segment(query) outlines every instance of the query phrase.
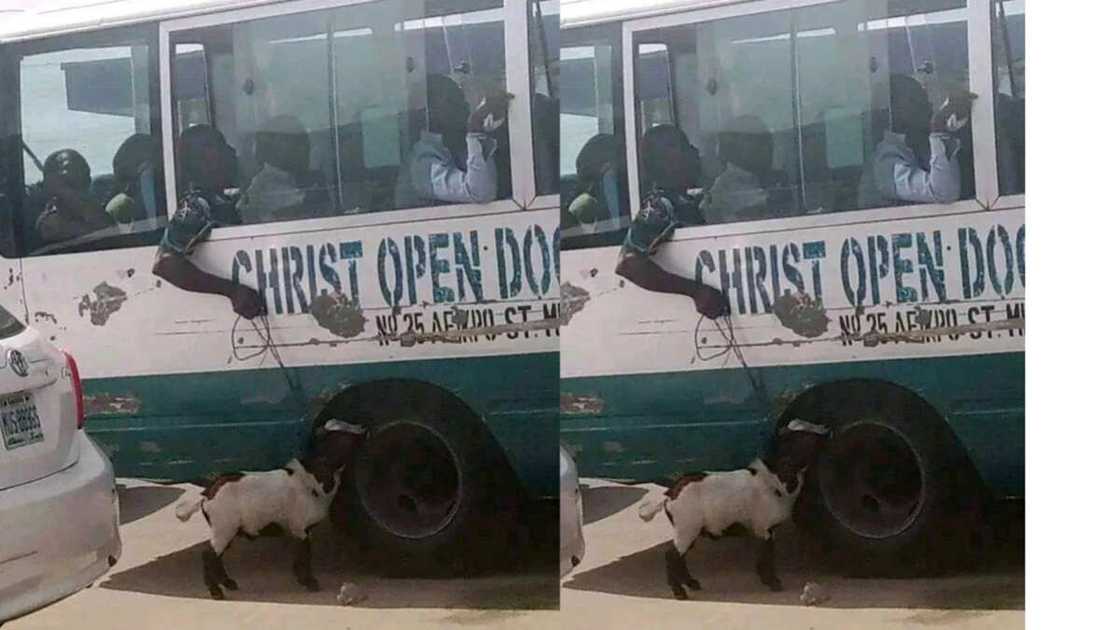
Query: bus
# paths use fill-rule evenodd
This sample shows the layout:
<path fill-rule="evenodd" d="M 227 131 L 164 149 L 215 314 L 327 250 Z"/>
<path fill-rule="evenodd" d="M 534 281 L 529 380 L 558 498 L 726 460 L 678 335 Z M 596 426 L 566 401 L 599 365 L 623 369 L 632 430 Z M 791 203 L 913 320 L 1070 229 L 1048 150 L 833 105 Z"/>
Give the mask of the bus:
<path fill-rule="evenodd" d="M 483 555 L 517 527 L 516 514 L 526 501 L 557 499 L 556 423 L 559 289 L 557 59 L 559 4 L 540 0 L 158 0 L 64 3 L 5 15 L 0 31 L 0 239 L 5 271 L 0 303 L 75 357 L 84 377 L 86 430 L 106 449 L 119 475 L 161 481 L 203 480 L 223 471 L 274 469 L 307 451 L 317 428 L 332 417 L 365 426 L 368 438 L 348 468 L 332 516 L 373 551 L 398 559 L 401 571 L 448 565 L 445 558 Z M 224 298 L 182 291 L 152 274 L 157 247 L 185 189 L 179 135 L 201 124 L 217 130 L 236 153 L 235 185 L 224 193 L 236 206 L 242 224 L 215 228 L 191 258 L 199 268 L 258 290 L 266 304 L 265 317 L 239 319 Z M 511 93 L 508 112 L 487 128 L 494 197 L 470 202 L 400 192 L 414 149 L 433 134 L 434 80 L 465 116 L 491 94 Z M 434 138 L 458 161 L 451 132 Z"/>
<path fill-rule="evenodd" d="M 742 468 L 763 448 L 777 426 L 797 417 L 831 427 L 830 443 L 808 474 L 797 512 L 841 553 L 883 570 L 915 556 L 909 552 L 967 526 L 965 499 L 1022 497 L 1024 490 L 1025 225 L 1024 146 L 1024 0 L 928 0 L 921 2 L 806 0 L 601 2 L 569 0 L 561 7 L 561 221 L 566 325 L 562 330 L 560 435 L 584 475 L 641 482 L 667 479 L 690 471 Z M 644 291 L 614 273 L 628 228 L 651 184 L 639 156 L 641 134 L 658 124 L 677 125 L 699 152 L 698 205 L 703 222 L 678 228 L 653 258 L 664 269 L 722 290 L 731 304 L 728 319 L 703 319 L 688 298 Z M 888 161 L 886 189 L 872 167 L 888 141 L 907 148 L 919 166 L 931 163 L 930 117 L 952 94 L 976 95 L 965 124 L 943 144 L 960 192 L 949 198 L 902 197 Z"/>

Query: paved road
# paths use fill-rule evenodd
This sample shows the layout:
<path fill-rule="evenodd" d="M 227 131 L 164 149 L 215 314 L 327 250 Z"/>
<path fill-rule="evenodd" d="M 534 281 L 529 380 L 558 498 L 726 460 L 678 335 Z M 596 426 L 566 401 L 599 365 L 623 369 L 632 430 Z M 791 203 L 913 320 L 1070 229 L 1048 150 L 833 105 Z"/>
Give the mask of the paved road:
<path fill-rule="evenodd" d="M 107 630 L 203 628 L 213 630 L 256 628 L 260 630 L 431 627 L 488 624 L 518 628 L 530 616 L 550 617 L 547 610 L 558 607 L 555 546 L 543 543 L 547 557 L 535 549 L 526 571 L 471 579 L 416 580 L 380 578 L 374 569 L 364 565 L 349 540 L 325 524 L 314 540 L 313 567 L 324 590 L 310 594 L 297 585 L 291 573 L 292 551 L 285 539 L 236 540 L 224 558 L 228 571 L 242 587 L 225 601 L 211 601 L 202 581 L 200 553 L 208 530 L 200 515 L 184 524 L 176 519 L 172 509 L 183 492 L 198 492 L 198 488 L 188 485 L 163 486 L 125 480 L 121 484 L 123 556 L 114 568 L 94 586 L 51 606 L 5 625 L 3 630 Z M 355 606 L 341 606 L 334 599 L 344 581 L 354 582 L 369 598 Z"/>
<path fill-rule="evenodd" d="M 1022 628 L 1024 624 L 1024 576 L 1022 560 L 1022 518 L 1013 505 L 1000 511 L 1009 534 L 995 551 L 991 568 L 973 574 L 934 579 L 885 580 L 849 579 L 822 569 L 811 544 L 789 530 L 779 532 L 778 566 L 787 590 L 773 594 L 762 586 L 753 572 L 753 554 L 745 538 L 700 539 L 688 557 L 690 569 L 704 587 L 689 602 L 674 601 L 664 579 L 663 546 L 671 535 L 670 523 L 661 515 L 647 524 L 637 517 L 637 507 L 646 493 L 664 491 L 655 485 L 626 486 L 593 480 L 584 480 L 586 558 L 564 582 L 561 595 L 563 615 L 570 627 L 641 627 L 674 628 L 693 627 L 781 629 L 855 629 L 933 627 L 950 628 Z M 803 585 L 810 580 L 823 584 L 831 593 L 831 600 L 819 607 L 805 607 L 797 600 Z"/>
<path fill-rule="evenodd" d="M 1022 628 L 1024 592 L 1021 537 L 1011 542 L 1005 563 L 979 574 L 927 580 L 849 580 L 815 568 L 808 543 L 787 535 L 779 540 L 779 569 L 788 591 L 776 594 L 764 591 L 751 571 L 751 554 L 743 540 L 699 541 L 688 561 L 705 588 L 690 602 L 673 601 L 664 583 L 661 546 L 670 534 L 664 517 L 643 524 L 635 512 L 644 493 L 661 491 L 655 486 L 625 486 L 590 480 L 585 490 L 587 557 L 559 590 L 563 611 L 543 610 L 556 606 L 555 556 L 534 558 L 529 572 L 463 580 L 406 580 L 382 578 L 361 562 L 346 539 L 328 528 L 316 539 L 314 565 L 324 592 L 305 593 L 290 575 L 291 553 L 281 539 L 238 540 L 227 554 L 227 567 L 243 588 L 222 603 L 210 600 L 201 582 L 199 553 L 207 532 L 201 518 L 182 525 L 172 514 L 175 501 L 192 486 L 162 486 L 125 481 L 120 495 L 125 549 L 121 562 L 93 587 L 38 612 L 5 625 L 3 630 L 116 630 L 182 628 L 275 630 L 470 627 L 551 629 L 614 628 L 856 629 L 899 628 Z M 827 605 L 809 608 L 797 602 L 799 587 L 808 579 L 823 583 L 833 594 Z M 340 606 L 333 597 L 344 580 L 356 583 L 370 598 L 356 606 Z"/>

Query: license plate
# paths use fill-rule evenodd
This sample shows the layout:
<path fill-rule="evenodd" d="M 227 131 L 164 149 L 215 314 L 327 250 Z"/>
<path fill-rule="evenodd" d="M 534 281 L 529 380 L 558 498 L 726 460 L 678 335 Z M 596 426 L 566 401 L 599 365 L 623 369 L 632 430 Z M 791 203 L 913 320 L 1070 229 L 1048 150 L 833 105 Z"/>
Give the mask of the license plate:
<path fill-rule="evenodd" d="M 9 450 L 41 441 L 44 437 L 33 397 L 29 394 L 18 395 L 0 398 L 0 431 L 2 435 L 5 448 Z"/>

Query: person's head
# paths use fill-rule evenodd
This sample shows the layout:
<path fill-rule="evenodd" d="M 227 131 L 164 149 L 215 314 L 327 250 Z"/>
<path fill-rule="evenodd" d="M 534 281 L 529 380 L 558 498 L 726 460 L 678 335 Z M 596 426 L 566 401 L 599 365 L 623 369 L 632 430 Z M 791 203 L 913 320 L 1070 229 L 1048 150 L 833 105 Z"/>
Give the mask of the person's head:
<path fill-rule="evenodd" d="M 597 134 L 588 140 L 582 148 L 576 158 L 576 173 L 577 179 L 583 182 L 592 183 L 599 179 L 607 167 L 614 163 L 617 159 L 618 144 L 614 136 L 610 134 Z"/>
<path fill-rule="evenodd" d="M 262 163 L 269 164 L 290 174 L 301 174 L 308 171 L 310 159 L 310 140 L 307 132 L 296 116 L 282 115 L 269 120 L 256 135 L 256 158 Z"/>
<path fill-rule="evenodd" d="M 690 142 L 686 134 L 675 125 L 667 124 L 660 124 L 652 127 L 643 134 L 639 148 L 645 175 L 649 182 L 668 188 L 685 189 L 698 185 L 701 173 L 701 165 L 699 152 Z"/>
<path fill-rule="evenodd" d="M 922 85 L 915 78 L 901 74 L 891 74 L 890 79 L 890 110 L 891 130 L 897 133 L 908 134 L 922 134 L 928 131 L 930 119 L 933 112 L 928 95 Z"/>
<path fill-rule="evenodd" d="M 43 179 L 46 190 L 49 194 L 67 196 L 88 194 L 92 181 L 90 167 L 88 163 L 82 155 L 73 149 L 63 149 L 54 152 L 47 156 L 43 163 Z"/>
<path fill-rule="evenodd" d="M 143 170 L 158 163 L 155 143 L 152 137 L 147 134 L 137 133 L 127 138 L 118 149 L 112 160 L 114 177 L 120 184 L 126 184 L 137 178 Z"/>
<path fill-rule="evenodd" d="M 763 176 L 773 168 L 773 141 L 771 133 L 763 121 L 756 116 L 746 115 L 735 120 L 728 130 L 717 134 L 717 154 L 719 159 L 759 176 Z"/>
<path fill-rule="evenodd" d="M 465 133 L 471 111 L 463 90 L 458 83 L 448 76 L 437 74 L 429 74 L 426 81 L 428 113 L 428 127 L 433 133 L 448 134 Z"/>
<path fill-rule="evenodd" d="M 206 190 L 217 191 L 236 185 L 237 164 L 235 151 L 226 141 L 223 135 L 216 129 L 208 125 L 195 125 L 185 130 L 180 136 L 178 144 L 178 153 L 179 165 L 183 180 L 182 184 L 193 184 Z"/>

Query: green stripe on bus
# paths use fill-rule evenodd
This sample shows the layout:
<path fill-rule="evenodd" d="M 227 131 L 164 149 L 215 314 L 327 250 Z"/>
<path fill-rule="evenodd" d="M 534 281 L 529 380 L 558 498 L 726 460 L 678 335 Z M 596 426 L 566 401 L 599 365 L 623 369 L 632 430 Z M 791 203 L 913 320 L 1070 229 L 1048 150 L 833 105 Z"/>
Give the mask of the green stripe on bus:
<path fill-rule="evenodd" d="M 283 372 L 276 368 L 84 380 L 88 431 L 111 456 L 118 476 L 174 481 L 201 479 L 214 473 L 233 470 L 264 470 L 278 467 L 302 452 L 309 435 L 303 400 L 325 398 L 347 386 L 387 379 L 412 379 L 440 386 L 458 397 L 483 418 L 528 492 L 538 496 L 555 496 L 557 483 L 556 416 L 559 353 L 444 359 L 290 368 L 290 375 L 306 392 L 304 397 L 293 394 Z"/>
<path fill-rule="evenodd" d="M 772 428 L 774 413 L 755 396 L 746 374 L 740 369 L 697 371 L 562 379 L 560 439 L 573 450 L 581 476 L 647 481 L 670 477 L 689 471 L 743 468 L 761 447 Z M 902 359 L 765 368 L 760 370 L 775 407 L 780 408 L 814 385 L 851 379 L 869 379 L 891 382 L 911 390 L 935 407 L 947 420 L 989 486 L 1000 496 L 1022 495 L 1024 480 L 1024 353 L 1009 353 L 938 358 Z"/>

